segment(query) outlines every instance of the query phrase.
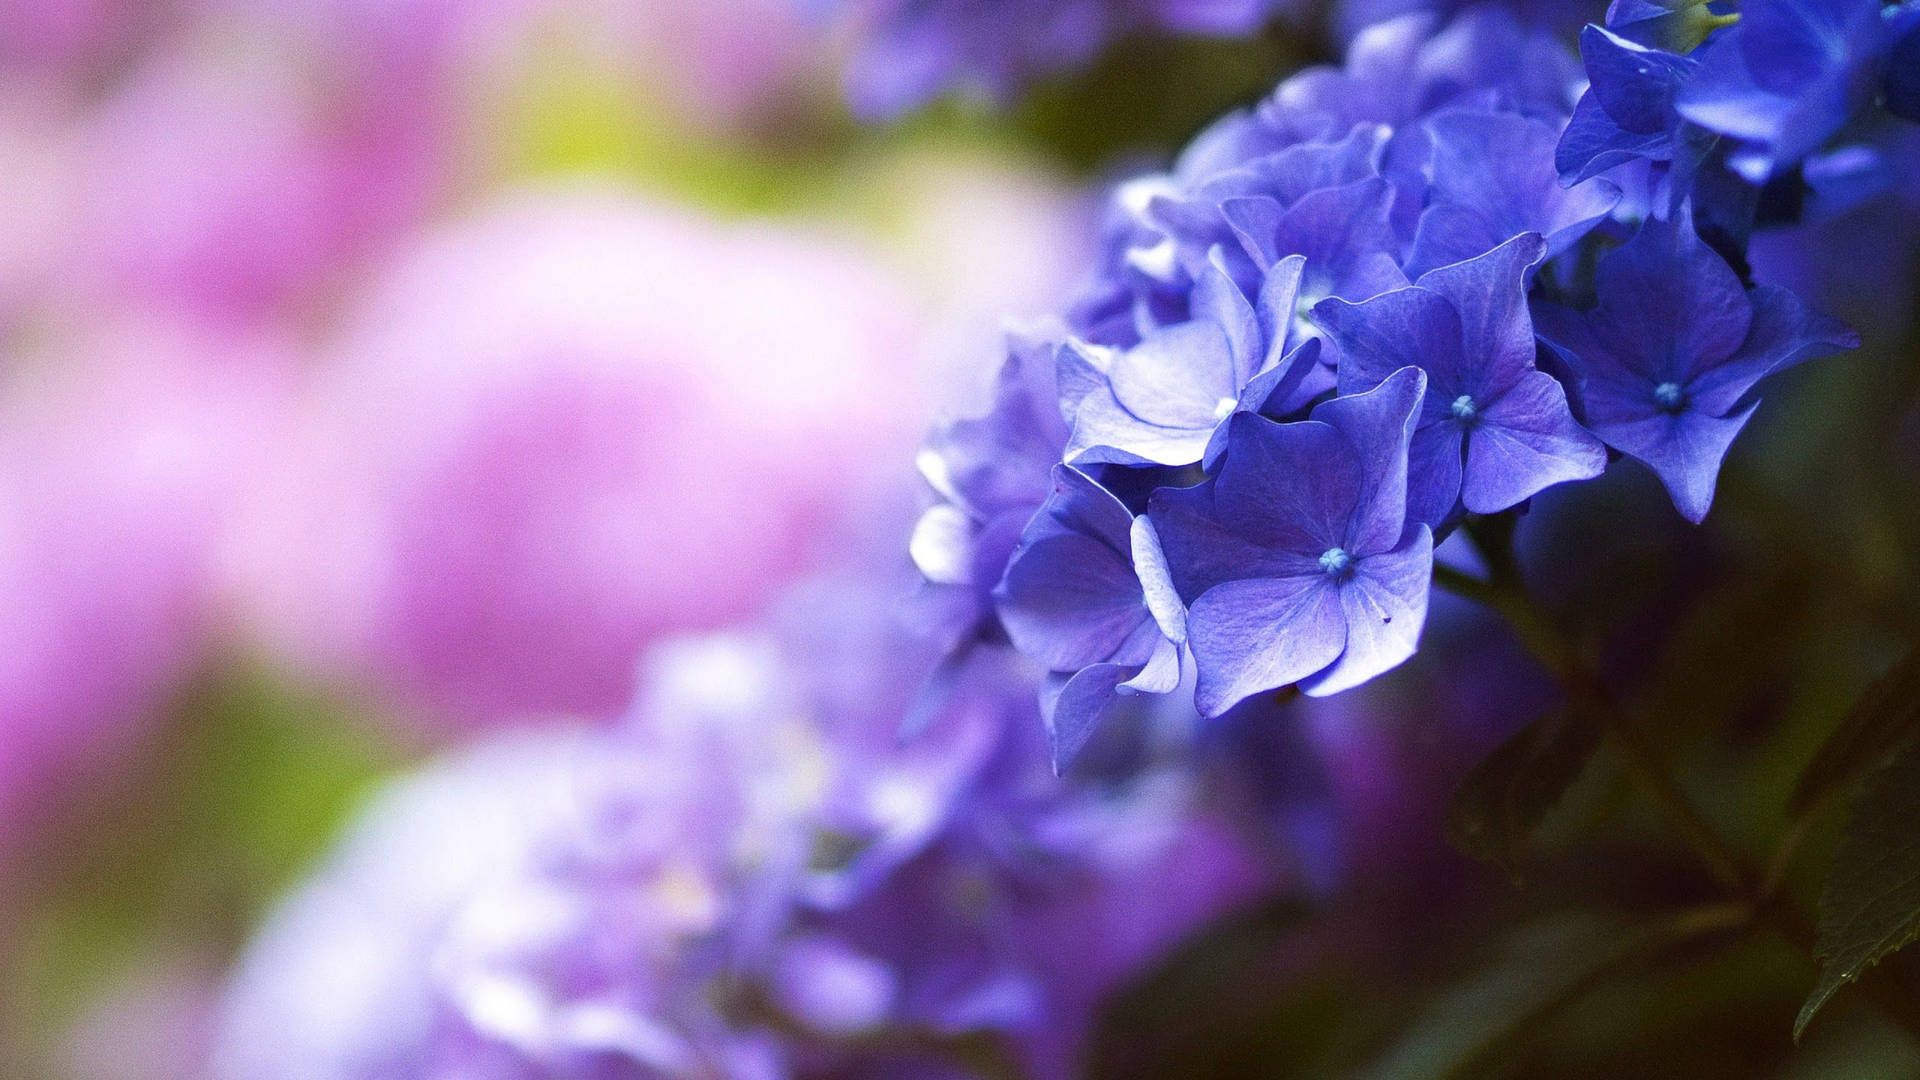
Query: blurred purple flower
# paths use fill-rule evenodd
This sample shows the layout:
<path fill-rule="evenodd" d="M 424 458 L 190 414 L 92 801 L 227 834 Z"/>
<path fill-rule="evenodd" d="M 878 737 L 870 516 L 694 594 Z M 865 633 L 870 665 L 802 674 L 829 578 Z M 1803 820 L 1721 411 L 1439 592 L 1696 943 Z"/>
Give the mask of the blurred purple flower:
<path fill-rule="evenodd" d="M 1920 4 L 1908 3 L 1889 16 L 1893 41 L 1886 60 L 1886 80 L 1884 86 L 1884 105 L 1890 112 L 1909 120 L 1920 122 Z"/>
<path fill-rule="evenodd" d="M 1037 77 L 1086 65 L 1111 41 L 1128 34 L 1147 32 L 1232 36 L 1255 32 L 1278 5 L 1274 0 L 793 0 L 850 23 L 861 44 L 848 75 L 850 101 L 858 113 L 875 118 L 893 117 L 956 87 L 1004 101 Z"/>
<path fill-rule="evenodd" d="M 1025 525 L 1050 490 L 1052 465 L 1059 462 L 1070 433 L 1060 411 L 1054 351 L 1059 334 L 1048 327 L 1009 331 L 989 410 L 981 416 L 948 420 L 936 426 L 916 459 L 920 472 L 939 499 L 915 524 L 908 552 L 928 584 L 926 597 L 932 633 L 949 646 L 959 648 L 982 633 L 982 621 L 992 614 L 991 590 L 998 584 Z"/>
<path fill-rule="evenodd" d="M 626 1075 L 771 1079 L 818 1067 L 900 1076 L 889 1032 L 934 1035 L 927 1056 L 937 1064 L 940 1038 L 1002 1038 L 1042 1077 L 1066 1076 L 1101 996 L 1209 917 L 1256 893 L 1270 878 L 1250 847 L 1198 808 L 1173 776 L 1096 789 L 1056 782 L 1036 744 L 1031 698 L 1003 668 L 971 684 L 931 733 L 941 752 L 893 743 L 898 714 L 837 706 L 899 700 L 921 650 L 884 628 L 887 609 L 830 578 L 834 606 L 801 597 L 808 623 L 671 643 L 651 659 L 646 689 L 623 729 L 580 737 L 554 729 L 505 739 L 390 788 L 326 866 L 272 917 L 230 983 L 216 1074 L 224 1080 L 368 1080 Z M 1141 906 L 1136 896 L 1179 880 L 1181 903 Z"/>

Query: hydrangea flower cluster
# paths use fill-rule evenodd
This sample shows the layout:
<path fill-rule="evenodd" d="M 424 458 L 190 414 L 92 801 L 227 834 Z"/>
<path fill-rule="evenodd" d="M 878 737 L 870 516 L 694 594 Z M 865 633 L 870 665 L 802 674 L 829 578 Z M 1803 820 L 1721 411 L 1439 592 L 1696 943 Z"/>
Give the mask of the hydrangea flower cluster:
<path fill-rule="evenodd" d="M 1615 0 L 1605 25 L 1589 25 L 1581 36 L 1581 50 L 1591 82 L 1572 119 L 1557 162 L 1564 175 L 1577 178 L 1632 159 L 1655 163 L 1675 202 L 1697 189 L 1701 213 L 1741 225 L 1740 214 L 1752 215 L 1760 185 L 1835 182 L 1869 169 L 1873 150 L 1856 142 L 1834 149 L 1836 137 L 1871 124 L 1871 106 L 1882 100 L 1892 113 L 1913 118 L 1916 4 L 1884 5 L 1877 0 L 1751 0 L 1733 14 L 1718 14 L 1704 2 L 1667 3 Z M 1726 171 L 1747 182 L 1746 189 L 1716 176 Z"/>
<path fill-rule="evenodd" d="M 673 642 L 652 656 L 641 701 L 615 731 L 509 735 L 397 785 L 378 801 L 327 867 L 278 911 L 229 988 L 216 1074 L 226 1080 L 380 1080 L 391 1077 L 529 1078 L 643 1076 L 760 1080 L 795 1075 L 969 1075 L 984 1062 L 1039 1078 L 1072 1076 L 1102 996 L 1209 918 L 1273 885 L 1259 846 L 1197 800 L 1193 776 L 1156 770 L 1103 784 L 1057 782 L 1039 751 L 1029 680 L 984 657 L 922 738 L 903 748 L 894 737 L 927 649 L 892 623 L 897 592 L 830 580 L 804 592 L 772 627 Z"/>
<path fill-rule="evenodd" d="M 847 77 L 852 107 L 866 116 L 898 115 L 948 90 L 963 89 L 1005 100 L 1034 77 L 1087 65 L 1111 40 L 1141 32 L 1227 36 L 1255 32 L 1280 5 L 1277 0 L 801 0 L 824 15 L 852 23 L 863 44 Z"/>
<path fill-rule="evenodd" d="M 1518 512 L 1548 487 L 1596 478 L 1621 454 L 1650 465 L 1689 521 L 1704 519 L 1727 448 L 1756 409 L 1762 380 L 1813 355 L 1858 345 L 1857 336 L 1779 287 L 1748 280 L 1743 243 L 1778 187 L 1814 182 L 1811 158 L 1875 99 L 1902 102 L 1893 43 L 1911 41 L 1907 17 L 1872 1 L 1752 0 L 1735 23 L 1702 5 L 1620 3 L 1583 37 L 1584 63 L 1498 6 L 1469 9 L 1447 22 L 1416 14 L 1373 26 L 1356 38 L 1343 65 L 1299 72 L 1255 108 L 1228 116 L 1199 136 L 1168 172 L 1124 182 L 1112 194 L 1100 266 L 1062 324 L 1014 335 L 991 412 L 937 429 L 919 460 L 938 497 L 911 544 L 956 648 L 1004 640 L 1051 671 L 1043 701 L 1057 766 L 1067 765 L 1118 697 L 1190 688 L 1205 718 L 1281 688 L 1332 695 L 1397 666 L 1415 651 L 1426 615 L 1435 544 L 1469 516 Z"/>

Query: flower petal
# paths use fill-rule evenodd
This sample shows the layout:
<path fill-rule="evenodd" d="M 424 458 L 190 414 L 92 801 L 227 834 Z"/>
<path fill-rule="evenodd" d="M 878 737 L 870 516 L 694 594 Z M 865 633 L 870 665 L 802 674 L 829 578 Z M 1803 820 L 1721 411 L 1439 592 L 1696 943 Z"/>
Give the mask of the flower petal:
<path fill-rule="evenodd" d="M 1190 616 L 1190 637 L 1198 673 L 1195 704 L 1204 717 L 1217 717 L 1248 696 L 1291 685 L 1325 668 L 1339 657 L 1346 644 L 1346 626 L 1338 591 L 1328 574 L 1310 574 L 1284 578 L 1260 578 L 1226 582 L 1207 591 L 1194 603 Z"/>
<path fill-rule="evenodd" d="M 1339 593 L 1347 627 L 1346 648 L 1335 664 L 1300 684 L 1301 691 L 1311 696 L 1326 696 L 1357 686 L 1401 664 L 1415 652 L 1426 615 L 1432 579 L 1432 533 L 1425 524 L 1417 524 L 1396 548 L 1358 561 L 1352 578 L 1340 586 Z"/>

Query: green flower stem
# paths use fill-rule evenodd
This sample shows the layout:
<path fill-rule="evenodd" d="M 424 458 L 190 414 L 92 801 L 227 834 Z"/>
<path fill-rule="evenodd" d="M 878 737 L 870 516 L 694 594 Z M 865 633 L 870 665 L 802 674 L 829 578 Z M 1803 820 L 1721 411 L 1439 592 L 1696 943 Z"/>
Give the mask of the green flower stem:
<path fill-rule="evenodd" d="M 1692 848 L 1711 877 L 1732 896 L 1750 897 L 1755 876 L 1740 857 L 1702 818 L 1673 777 L 1657 747 L 1619 707 L 1592 664 L 1532 599 L 1513 553 L 1512 538 L 1517 516 L 1510 513 L 1469 519 L 1464 528 L 1488 568 L 1488 578 L 1482 579 L 1436 564 L 1434 580 L 1440 586 L 1493 609 L 1506 620 L 1524 645 L 1551 673 L 1567 693 L 1569 708 L 1603 730 L 1619 750 L 1630 776 L 1666 818 L 1673 830 Z"/>
<path fill-rule="evenodd" d="M 1601 728 L 1618 748 L 1630 776 L 1699 859 L 1703 867 L 1731 899 L 1811 959 L 1818 938 L 1811 918 L 1779 890 L 1784 864 L 1798 840 L 1790 837 L 1774 867 L 1763 877 L 1706 822 L 1677 783 L 1658 748 L 1613 700 L 1592 664 L 1540 608 L 1526 588 L 1510 547 L 1514 519 L 1508 514 L 1490 518 L 1469 519 L 1465 527 L 1490 571 L 1485 579 L 1436 563 L 1433 580 L 1435 585 L 1494 610 L 1508 622 L 1525 647 L 1555 677 L 1569 697 L 1569 707 Z M 1872 969 L 1858 981 L 1863 991 L 1883 1014 L 1920 1041 L 1920 1004 L 1882 968 Z"/>
<path fill-rule="evenodd" d="M 1513 580 L 1480 579 L 1448 567 L 1435 566 L 1435 585 L 1494 609 L 1505 618 L 1529 652 L 1541 662 L 1564 688 L 1572 710 L 1601 728 L 1616 745 L 1632 779 L 1661 812 L 1675 832 L 1693 849 L 1705 869 L 1724 890 L 1735 896 L 1749 896 L 1754 876 L 1741 859 L 1700 816 L 1670 773 L 1659 752 L 1641 729 L 1629 720 L 1576 649 Z"/>

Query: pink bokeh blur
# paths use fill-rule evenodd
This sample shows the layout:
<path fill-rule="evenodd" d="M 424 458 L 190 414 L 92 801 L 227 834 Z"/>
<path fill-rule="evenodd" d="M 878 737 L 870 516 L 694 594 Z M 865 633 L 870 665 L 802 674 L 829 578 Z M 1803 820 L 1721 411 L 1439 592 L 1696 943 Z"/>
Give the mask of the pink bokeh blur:
<path fill-rule="evenodd" d="M 243 662 L 287 683 L 353 697 L 368 723 L 402 723 L 410 740 L 562 713 L 609 717 L 629 700 L 636 657 L 657 636 L 741 619 L 826 555 L 862 508 L 908 499 L 912 444 L 1005 312 L 1047 308 L 1077 262 L 1079 200 L 1061 182 L 1005 153 L 920 145 L 829 176 L 795 176 L 786 209 L 742 218 L 684 204 L 618 156 L 529 171 L 496 143 L 527 71 L 601 55 L 568 77 L 632 80 L 606 96 L 654 112 L 612 119 L 704 147 L 725 131 L 750 153 L 767 120 L 832 94 L 821 45 L 787 0 L 406 0 L 170 0 L 0 4 L 0 199 L 11 211 L 0 237 L 0 863 L 32 842 L 36 828 L 152 757 L 195 678 Z"/>

